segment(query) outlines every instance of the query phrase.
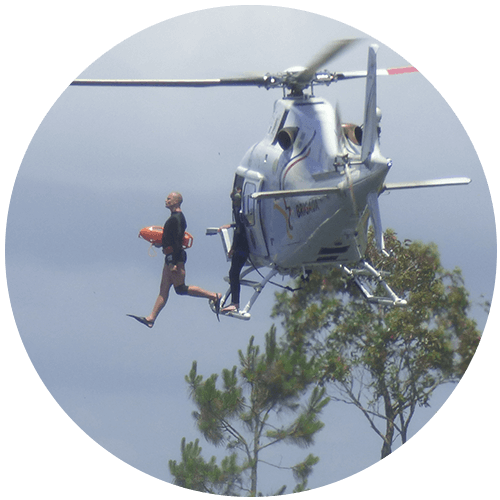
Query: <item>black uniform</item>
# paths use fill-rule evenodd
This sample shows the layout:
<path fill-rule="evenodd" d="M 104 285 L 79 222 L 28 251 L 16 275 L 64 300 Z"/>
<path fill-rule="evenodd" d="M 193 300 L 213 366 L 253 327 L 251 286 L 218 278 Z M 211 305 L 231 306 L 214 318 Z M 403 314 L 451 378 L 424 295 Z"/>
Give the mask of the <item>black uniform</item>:
<path fill-rule="evenodd" d="M 237 208 L 233 210 L 235 225 L 232 248 L 233 252 L 229 274 L 232 304 L 239 304 L 240 298 L 240 273 L 248 258 L 249 254 L 249 250 L 248 241 L 246 235 L 246 230 L 240 214 Z"/>
<path fill-rule="evenodd" d="M 182 245 L 184 234 L 187 227 L 186 220 L 182 212 L 173 212 L 169 219 L 165 223 L 163 230 L 162 241 L 162 246 L 166 255 L 165 262 L 169 264 L 176 264 L 177 262 L 181 262 L 185 263 L 187 259 L 187 255 Z"/>

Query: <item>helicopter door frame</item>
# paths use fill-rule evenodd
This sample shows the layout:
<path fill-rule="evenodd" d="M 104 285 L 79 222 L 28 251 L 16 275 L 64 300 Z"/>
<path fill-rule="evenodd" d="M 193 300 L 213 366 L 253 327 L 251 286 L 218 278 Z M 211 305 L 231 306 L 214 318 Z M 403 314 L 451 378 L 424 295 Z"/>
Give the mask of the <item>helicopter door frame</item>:
<path fill-rule="evenodd" d="M 247 231 L 251 253 L 263 257 L 265 257 L 269 255 L 261 219 L 261 201 L 257 199 L 252 198 L 251 194 L 261 192 L 264 181 L 264 177 L 260 173 L 240 167 L 237 170 L 237 175 L 243 177 L 242 196 L 242 206 L 241 208 Z"/>
<path fill-rule="evenodd" d="M 242 212 L 244 216 L 246 223 L 247 227 L 254 227 L 256 220 L 256 205 L 255 200 L 252 196 L 257 190 L 257 186 L 253 181 L 244 182 L 242 194 Z"/>

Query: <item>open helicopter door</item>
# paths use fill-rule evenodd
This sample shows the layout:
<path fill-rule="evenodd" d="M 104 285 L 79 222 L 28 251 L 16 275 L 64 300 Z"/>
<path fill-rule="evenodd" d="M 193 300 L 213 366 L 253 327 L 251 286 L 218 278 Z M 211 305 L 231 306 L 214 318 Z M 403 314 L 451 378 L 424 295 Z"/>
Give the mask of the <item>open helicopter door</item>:
<path fill-rule="evenodd" d="M 268 257 L 268 252 L 260 210 L 261 210 L 261 201 L 253 197 L 254 194 L 261 192 L 264 181 L 264 177 L 260 173 L 246 169 L 242 167 L 238 167 L 236 175 L 240 175 L 244 178 L 242 188 L 242 202 L 241 211 L 245 222 L 250 252 L 257 257 Z"/>

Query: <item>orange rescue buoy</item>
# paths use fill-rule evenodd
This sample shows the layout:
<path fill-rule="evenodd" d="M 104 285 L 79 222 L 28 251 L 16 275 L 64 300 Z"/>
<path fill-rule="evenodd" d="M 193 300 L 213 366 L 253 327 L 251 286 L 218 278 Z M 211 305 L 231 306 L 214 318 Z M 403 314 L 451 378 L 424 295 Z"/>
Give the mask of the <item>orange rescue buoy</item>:
<path fill-rule="evenodd" d="M 159 226 L 150 226 L 141 229 L 139 233 L 139 237 L 141 237 L 156 247 L 161 247 L 162 243 L 163 227 Z M 184 235 L 182 244 L 184 249 L 191 248 L 194 239 L 192 235 L 186 231 Z"/>

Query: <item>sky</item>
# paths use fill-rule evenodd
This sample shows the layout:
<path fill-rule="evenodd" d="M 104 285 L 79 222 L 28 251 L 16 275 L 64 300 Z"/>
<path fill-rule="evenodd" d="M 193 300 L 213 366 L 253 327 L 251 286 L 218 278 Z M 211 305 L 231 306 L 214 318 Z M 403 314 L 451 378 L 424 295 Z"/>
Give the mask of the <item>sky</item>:
<path fill-rule="evenodd" d="M 203 300 L 173 296 L 152 331 L 125 317 L 125 313 L 148 314 L 156 297 L 163 259 L 149 256 L 147 243 L 136 238 L 141 226 L 162 224 L 167 216 L 163 199 L 172 190 L 182 191 L 189 231 L 196 237 L 187 262 L 187 283 L 222 292 L 227 269 L 219 239 L 204 236 L 205 228 L 230 222 L 229 195 L 235 169 L 247 149 L 266 133 L 273 103 L 282 92 L 259 89 L 114 89 L 66 87 L 75 78 L 215 78 L 276 71 L 306 63 L 333 39 L 363 35 L 362 43 L 338 59 L 330 69 L 344 71 L 365 69 L 368 44 L 379 39 L 378 67 L 414 64 L 422 73 L 378 80 L 378 102 L 383 114 L 381 152 L 394 161 L 388 182 L 466 175 L 474 180 L 468 187 L 396 192 L 380 197 L 383 226 L 394 228 L 401 237 L 438 243 L 445 268 L 461 267 L 472 298 L 492 297 L 496 267 L 496 236 L 491 193 L 495 193 L 489 151 L 495 140 L 487 120 L 496 106 L 490 81 L 478 69 L 489 61 L 482 31 L 462 42 L 460 24 L 469 28 L 467 12 L 458 12 L 457 23 L 438 44 L 432 21 L 414 14 L 412 28 L 401 29 L 407 18 L 404 12 L 392 12 L 392 25 L 381 12 L 368 12 L 359 17 L 344 9 L 316 13 L 273 7 L 234 7 L 176 14 L 153 2 L 148 16 L 124 6 L 123 19 L 113 17 L 117 2 L 108 1 L 96 17 L 97 3 L 90 2 L 87 14 L 61 9 L 57 1 L 47 11 L 66 20 L 60 24 L 28 2 L 33 10 L 28 22 L 23 11 L 12 12 L 15 24 L 37 44 L 19 45 L 17 56 L 9 56 L 11 74 L 19 75 L 15 83 L 6 82 L 3 94 L 11 114 L 4 131 L 9 153 L 2 202 L 5 209 L 7 291 L 4 299 L 9 343 L 4 352 L 10 419 L 17 424 L 10 465 L 14 473 L 34 476 L 46 488 L 55 483 L 54 469 L 71 471 L 74 484 L 85 480 L 87 468 L 96 476 L 85 492 L 103 499 L 109 491 L 151 488 L 153 499 L 169 490 L 168 459 L 180 459 L 180 439 L 198 439 L 184 377 L 194 359 L 205 378 L 237 363 L 237 350 L 245 348 L 251 335 L 261 344 L 273 321 L 269 317 L 275 290 L 268 286 L 253 308 L 251 322 L 215 318 Z M 477 420 L 486 428 L 494 408 L 479 395 L 488 393 L 491 372 L 482 360 L 495 345 L 489 324 L 471 368 L 447 402 L 417 436 L 381 464 L 371 467 L 379 458 L 380 443 L 359 414 L 331 405 L 324 414 L 326 429 L 311 452 L 322 458 L 309 482 L 314 489 L 336 481 L 331 490 L 338 494 L 355 480 L 365 484 L 389 460 L 392 467 L 404 466 L 413 448 L 435 446 L 435 457 L 450 462 L 449 450 L 460 449 L 477 433 Z M 340 105 L 344 121 L 362 122 L 364 82 L 344 82 L 315 92 Z M 423 410 L 415 417 L 413 432 L 426 423 L 450 392 L 440 391 L 430 410 Z M 411 29 L 430 37 L 427 50 L 411 39 Z M 417 461 L 416 473 L 432 477 L 433 470 Z M 477 473 L 487 480 L 490 462 L 485 461 Z M 429 441 L 418 441 L 428 428 L 437 427 Z M 219 452 L 202 442 L 205 458 Z M 482 328 L 486 320 L 477 307 L 473 312 Z M 63 482 L 58 480 L 58 494 L 68 494 Z M 46 450 L 55 444 L 58 451 L 47 459 Z M 39 460 L 53 465 L 39 473 Z M 124 487 L 124 477 L 139 481 Z M 29 82 L 35 73 L 39 85 Z M 473 446 L 467 455 L 478 455 Z"/>

